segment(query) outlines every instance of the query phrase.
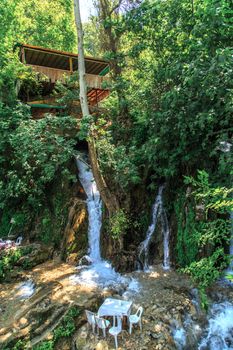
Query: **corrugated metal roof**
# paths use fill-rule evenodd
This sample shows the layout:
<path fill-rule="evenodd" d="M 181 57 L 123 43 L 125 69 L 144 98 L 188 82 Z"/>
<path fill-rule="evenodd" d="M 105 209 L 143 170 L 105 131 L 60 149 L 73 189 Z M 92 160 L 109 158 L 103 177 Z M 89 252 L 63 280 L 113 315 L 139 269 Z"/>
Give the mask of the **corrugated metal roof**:
<path fill-rule="evenodd" d="M 45 48 L 26 44 L 21 44 L 21 58 L 20 56 L 21 61 L 27 64 L 47 67 L 65 70 L 70 71 L 70 58 L 72 61 L 73 71 L 78 70 L 78 54 L 55 50 Z M 90 57 L 86 56 L 85 60 L 86 74 L 91 74 L 100 75 L 103 71 L 107 73 L 109 66 L 109 62 L 106 61 L 99 58 Z"/>

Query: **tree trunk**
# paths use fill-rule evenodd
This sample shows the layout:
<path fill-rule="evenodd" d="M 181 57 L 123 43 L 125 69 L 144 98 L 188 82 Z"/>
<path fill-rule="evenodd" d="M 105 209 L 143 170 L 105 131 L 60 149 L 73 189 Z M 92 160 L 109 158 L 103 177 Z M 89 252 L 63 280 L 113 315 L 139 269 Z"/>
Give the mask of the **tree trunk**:
<path fill-rule="evenodd" d="M 89 134 L 88 143 L 89 155 L 93 173 L 96 183 L 102 199 L 106 206 L 109 212 L 110 216 L 118 210 L 119 206 L 118 202 L 116 198 L 110 191 L 101 173 L 98 161 L 96 148 L 94 136 L 90 130 Z M 83 38 L 82 21 L 81 23 L 80 7 L 79 0 L 74 0 L 74 6 L 75 20 L 78 38 L 78 69 L 79 75 L 80 97 L 80 101 L 82 113 L 83 116 L 86 116 L 90 114 L 89 109 L 87 95 L 87 86 L 85 76 L 85 62 L 84 57 Z"/>

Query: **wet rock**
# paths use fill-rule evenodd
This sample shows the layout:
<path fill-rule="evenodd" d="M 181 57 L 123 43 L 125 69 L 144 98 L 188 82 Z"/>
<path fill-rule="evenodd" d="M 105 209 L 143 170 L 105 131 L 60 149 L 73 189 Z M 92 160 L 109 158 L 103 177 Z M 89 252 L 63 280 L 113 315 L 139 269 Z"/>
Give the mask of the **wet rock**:
<path fill-rule="evenodd" d="M 19 266 L 31 268 L 44 262 L 48 260 L 52 257 L 53 253 L 53 248 L 54 247 L 46 245 L 40 244 L 33 243 L 35 244 L 28 245 L 27 248 L 30 252 L 28 254 L 23 256 L 17 261 L 16 265 Z M 24 249 L 24 247 L 22 247 L 18 249 Z"/>
<path fill-rule="evenodd" d="M 111 261 L 112 265 L 117 272 L 125 273 L 126 272 L 130 272 L 135 270 L 135 262 L 137 259 L 137 251 L 136 246 L 135 248 L 129 251 L 119 250 L 110 256 L 111 257 L 108 256 L 106 257 L 111 259 Z"/>
<path fill-rule="evenodd" d="M 108 344 L 105 340 L 101 340 L 96 346 L 95 350 L 109 350 Z"/>
<path fill-rule="evenodd" d="M 86 206 L 86 202 L 75 197 L 71 201 L 71 205 L 70 205 L 67 224 L 65 229 L 61 255 L 62 259 L 68 261 L 66 262 L 78 263 L 81 257 L 85 255 L 87 251 L 88 243 L 87 233 L 88 229 L 88 216 Z"/>
<path fill-rule="evenodd" d="M 88 266 L 92 264 L 92 260 L 91 259 L 89 256 L 86 255 L 82 257 L 79 261 L 79 265 L 83 265 Z"/>
<path fill-rule="evenodd" d="M 19 324 L 20 328 L 26 328 L 24 327 L 28 326 L 29 322 L 28 319 L 27 319 L 24 317 L 23 317 L 19 320 Z"/>

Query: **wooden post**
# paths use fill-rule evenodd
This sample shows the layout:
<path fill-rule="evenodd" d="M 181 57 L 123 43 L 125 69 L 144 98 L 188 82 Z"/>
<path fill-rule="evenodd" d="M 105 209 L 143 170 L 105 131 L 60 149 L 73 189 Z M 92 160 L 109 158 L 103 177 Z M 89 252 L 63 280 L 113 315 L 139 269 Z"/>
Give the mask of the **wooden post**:
<path fill-rule="evenodd" d="M 26 64 L 25 53 L 24 47 L 22 47 L 21 51 L 22 59 L 22 63 L 25 64 Z"/>
<path fill-rule="evenodd" d="M 70 72 L 73 73 L 73 62 L 72 57 L 69 57 L 69 64 Z"/>
<path fill-rule="evenodd" d="M 96 104 L 98 108 L 98 90 L 97 89 L 95 90 L 96 94 Z"/>

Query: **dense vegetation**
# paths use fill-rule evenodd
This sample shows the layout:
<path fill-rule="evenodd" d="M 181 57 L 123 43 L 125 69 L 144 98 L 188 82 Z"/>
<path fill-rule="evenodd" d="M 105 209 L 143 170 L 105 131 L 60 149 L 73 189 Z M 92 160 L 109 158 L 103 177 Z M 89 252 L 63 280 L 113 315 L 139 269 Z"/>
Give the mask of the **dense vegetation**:
<path fill-rule="evenodd" d="M 167 206 L 170 216 L 176 216 L 176 223 L 173 228 L 173 233 L 176 237 L 177 265 L 192 275 L 202 291 L 217 278 L 228 263 L 227 258 L 230 230 L 227 220 L 232 206 L 232 153 L 233 69 L 232 65 L 233 11 L 229 0 L 169 0 L 125 1 L 119 11 L 116 1 L 97 1 L 97 15 L 86 26 L 85 46 L 89 54 L 104 56 L 110 60 L 112 67 L 112 94 L 103 104 L 104 112 L 98 116 L 98 124 L 94 117 L 87 116 L 83 119 L 79 135 L 80 139 L 87 138 L 90 126 L 94 130 L 102 172 L 119 200 L 121 209 L 110 221 L 109 231 L 117 240 L 123 232 L 126 241 L 141 242 L 149 219 L 149 206 L 161 181 L 166 182 L 169 190 L 167 197 Z M 2 23 L 0 34 L 0 128 L 1 132 L 0 159 L 1 236 L 9 232 L 13 219 L 17 230 L 26 229 L 30 233 L 36 218 L 40 217 L 42 221 L 47 222 L 46 211 L 49 206 L 49 188 L 59 181 L 68 177 L 67 164 L 73 156 L 75 140 L 68 131 L 76 128 L 74 119 L 64 114 L 35 121 L 31 119 L 29 108 L 17 100 L 17 93 L 20 86 L 27 86 L 31 89 L 41 88 L 35 76 L 18 62 L 17 51 L 13 54 L 13 46 L 18 42 L 22 42 L 71 51 L 75 50 L 75 33 L 73 19 L 72 0 L 56 0 L 51 7 L 50 1 L 18 0 L 7 0 L 0 3 L 0 16 Z M 197 218 L 197 206 L 202 207 L 202 214 Z M 51 228 L 48 224 L 48 230 L 42 231 L 44 237 Z"/>

